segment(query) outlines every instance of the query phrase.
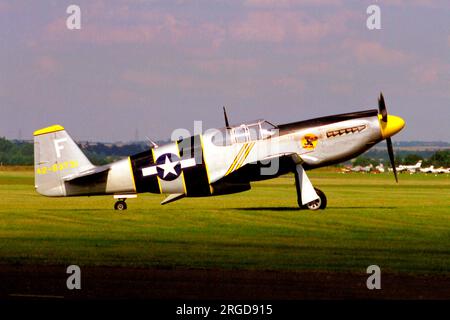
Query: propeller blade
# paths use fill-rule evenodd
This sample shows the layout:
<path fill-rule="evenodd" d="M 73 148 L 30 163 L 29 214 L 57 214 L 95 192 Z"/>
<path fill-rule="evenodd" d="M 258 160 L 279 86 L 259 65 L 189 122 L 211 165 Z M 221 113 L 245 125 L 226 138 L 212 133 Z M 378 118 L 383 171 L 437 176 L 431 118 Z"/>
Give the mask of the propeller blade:
<path fill-rule="evenodd" d="M 379 110 L 382 116 L 382 120 L 383 122 L 387 122 L 387 115 L 388 115 L 385 103 L 384 97 L 382 93 L 380 93 L 380 96 L 378 100 Z"/>
<path fill-rule="evenodd" d="M 224 105 L 223 108 L 223 109 L 225 121 L 226 128 L 230 128 L 228 120 L 226 110 Z"/>
<path fill-rule="evenodd" d="M 394 154 L 393 150 L 392 141 L 390 137 L 389 137 L 387 138 L 386 139 L 387 147 L 390 161 L 394 174 L 396 182 L 398 183 L 397 171 L 396 170 Z"/>

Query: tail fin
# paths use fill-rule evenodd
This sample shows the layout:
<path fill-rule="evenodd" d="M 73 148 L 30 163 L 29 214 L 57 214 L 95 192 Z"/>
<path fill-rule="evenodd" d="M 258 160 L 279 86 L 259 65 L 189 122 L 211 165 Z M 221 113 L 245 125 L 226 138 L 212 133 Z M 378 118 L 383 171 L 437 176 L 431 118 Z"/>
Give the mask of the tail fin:
<path fill-rule="evenodd" d="M 48 196 L 65 196 L 66 194 L 64 179 L 70 176 L 79 174 L 81 172 L 91 169 L 95 167 L 87 158 L 61 125 L 53 125 L 34 132 L 34 156 L 35 178 L 35 188 L 40 194 Z"/>

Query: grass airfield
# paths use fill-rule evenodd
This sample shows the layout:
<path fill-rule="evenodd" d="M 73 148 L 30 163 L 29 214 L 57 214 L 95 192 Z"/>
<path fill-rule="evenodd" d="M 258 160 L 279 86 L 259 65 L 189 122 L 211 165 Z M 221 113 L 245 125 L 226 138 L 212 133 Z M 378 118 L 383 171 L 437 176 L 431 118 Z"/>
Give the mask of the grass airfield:
<path fill-rule="evenodd" d="M 32 171 L 2 170 L 0 174 L 0 195 L 3 203 L 0 209 L 0 265 L 65 265 L 127 267 L 169 269 L 179 268 L 241 270 L 315 271 L 320 272 L 364 272 L 369 265 L 378 264 L 384 272 L 423 275 L 441 275 L 448 279 L 450 272 L 450 175 L 399 174 L 400 184 L 396 184 L 392 174 L 367 174 L 357 173 L 343 174 L 326 170 L 311 171 L 310 176 L 313 184 L 325 192 L 328 199 L 328 209 L 321 211 L 297 210 L 294 177 L 290 175 L 267 181 L 253 183 L 251 191 L 233 195 L 207 198 L 188 198 L 163 206 L 159 204 L 164 196 L 147 194 L 128 200 L 128 210 L 121 213 L 112 209 L 114 201 L 111 196 L 68 198 L 46 198 L 34 192 Z"/>

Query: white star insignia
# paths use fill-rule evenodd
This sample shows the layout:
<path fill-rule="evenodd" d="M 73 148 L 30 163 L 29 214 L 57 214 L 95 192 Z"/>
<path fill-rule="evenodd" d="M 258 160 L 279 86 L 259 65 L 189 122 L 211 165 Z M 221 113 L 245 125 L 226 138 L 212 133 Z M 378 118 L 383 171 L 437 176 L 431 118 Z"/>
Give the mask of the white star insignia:
<path fill-rule="evenodd" d="M 165 161 L 164 164 L 162 164 L 158 165 L 158 167 L 164 170 L 163 178 L 164 178 L 170 173 L 177 175 L 177 172 L 175 171 L 175 167 L 179 162 L 180 161 L 171 162 L 168 156 L 166 155 Z"/>
<path fill-rule="evenodd" d="M 178 160 L 174 162 L 171 162 L 168 156 L 166 155 L 164 164 L 155 165 L 148 167 L 142 168 L 142 173 L 144 177 L 147 176 L 156 175 L 157 173 L 157 167 L 162 169 L 164 171 L 163 174 L 163 178 L 164 178 L 170 173 L 177 175 L 177 171 L 176 173 L 175 168 L 179 163 L 182 169 L 195 166 L 196 164 L 195 159 L 193 158 L 181 160 Z"/>

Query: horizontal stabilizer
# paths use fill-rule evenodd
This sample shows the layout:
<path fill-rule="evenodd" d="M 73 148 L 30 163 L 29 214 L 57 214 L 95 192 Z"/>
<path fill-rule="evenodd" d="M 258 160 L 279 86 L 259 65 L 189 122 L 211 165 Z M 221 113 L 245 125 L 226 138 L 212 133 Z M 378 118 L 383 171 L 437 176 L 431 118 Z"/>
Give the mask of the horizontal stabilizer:
<path fill-rule="evenodd" d="M 69 182 L 77 179 L 86 177 L 91 176 L 109 171 L 111 167 L 107 166 L 102 166 L 100 167 L 95 167 L 91 169 L 84 171 L 74 175 L 70 175 L 66 177 L 63 178 L 63 181 Z"/>

